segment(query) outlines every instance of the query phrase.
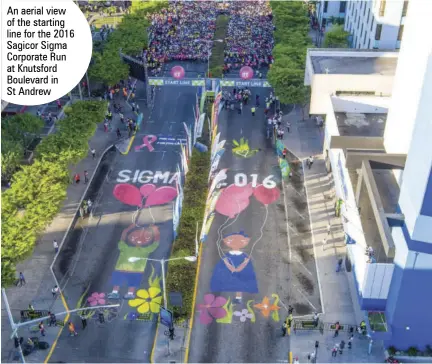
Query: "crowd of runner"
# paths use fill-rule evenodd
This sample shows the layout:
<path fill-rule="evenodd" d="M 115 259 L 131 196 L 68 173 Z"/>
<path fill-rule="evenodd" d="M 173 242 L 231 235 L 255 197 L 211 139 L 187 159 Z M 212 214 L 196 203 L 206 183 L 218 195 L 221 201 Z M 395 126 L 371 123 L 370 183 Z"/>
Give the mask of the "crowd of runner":
<path fill-rule="evenodd" d="M 268 66 L 273 62 L 272 51 L 274 43 L 273 38 L 273 34 L 274 26 L 272 22 L 272 18 L 271 9 L 267 1 L 261 1 L 259 2 L 232 2 L 230 8 L 230 19 L 227 33 L 224 64 L 224 73 L 228 72 L 232 69 L 237 69 L 245 65 L 255 69 Z"/>
<path fill-rule="evenodd" d="M 160 12 L 148 15 L 151 23 L 149 30 L 149 47 L 143 54 L 147 59 L 147 63 L 151 73 L 156 74 L 161 71 L 161 67 L 164 62 L 190 60 L 208 62 L 212 49 L 217 15 L 223 13 L 229 14 L 230 19 L 228 25 L 224 58 L 224 73 L 242 66 L 247 65 L 255 69 L 268 66 L 273 60 L 271 53 L 274 44 L 272 35 L 274 28 L 272 21 L 271 9 L 267 1 L 250 2 L 244 1 L 225 3 L 209 1 L 176 1 L 170 3 L 168 7 Z"/>

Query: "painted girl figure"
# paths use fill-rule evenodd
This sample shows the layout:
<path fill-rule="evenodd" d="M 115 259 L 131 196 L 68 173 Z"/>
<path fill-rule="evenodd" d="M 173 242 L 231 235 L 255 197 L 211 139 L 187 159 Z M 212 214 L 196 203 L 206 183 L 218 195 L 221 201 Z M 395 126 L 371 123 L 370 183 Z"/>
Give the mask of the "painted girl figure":
<path fill-rule="evenodd" d="M 241 250 L 249 244 L 250 238 L 243 232 L 242 231 L 225 236 L 223 240 L 224 244 L 230 249 L 216 265 L 214 269 L 210 284 L 211 292 L 235 292 L 235 303 L 241 303 L 243 293 L 258 293 L 258 289 L 256 277 L 253 265 L 250 256 Z"/>

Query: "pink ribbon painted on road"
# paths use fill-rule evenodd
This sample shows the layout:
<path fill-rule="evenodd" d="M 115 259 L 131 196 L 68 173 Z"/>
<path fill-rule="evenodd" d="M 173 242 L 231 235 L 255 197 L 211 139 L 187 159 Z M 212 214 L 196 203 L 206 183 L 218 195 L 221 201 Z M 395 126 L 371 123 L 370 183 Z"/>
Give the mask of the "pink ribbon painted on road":
<path fill-rule="evenodd" d="M 153 135 L 147 135 L 143 137 L 143 144 L 135 147 L 135 151 L 138 151 L 146 147 L 147 147 L 150 152 L 154 151 L 154 147 L 151 145 L 157 140 L 157 136 Z"/>

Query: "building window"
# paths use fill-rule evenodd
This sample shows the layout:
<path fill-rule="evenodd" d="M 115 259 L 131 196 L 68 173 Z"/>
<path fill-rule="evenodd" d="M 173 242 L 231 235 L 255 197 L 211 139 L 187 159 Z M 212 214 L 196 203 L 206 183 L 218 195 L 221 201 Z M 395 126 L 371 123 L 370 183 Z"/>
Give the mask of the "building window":
<path fill-rule="evenodd" d="M 379 12 L 379 16 L 381 16 L 381 17 L 385 15 L 386 1 L 387 0 L 381 0 L 380 3 Z"/>
<path fill-rule="evenodd" d="M 360 35 L 360 40 L 363 36 L 363 23 L 362 23 Z"/>
<path fill-rule="evenodd" d="M 326 13 L 327 13 L 328 7 L 328 1 L 324 1 L 324 8 L 323 12 Z"/>
<path fill-rule="evenodd" d="M 342 1 L 340 2 L 339 13 L 345 13 L 346 11 L 346 1 Z"/>
<path fill-rule="evenodd" d="M 371 11 L 369 7 L 369 9 L 367 19 L 366 25 L 367 24 L 369 23 Z"/>
<path fill-rule="evenodd" d="M 380 40 L 381 36 L 382 28 L 382 24 L 377 24 L 375 34 L 375 40 Z"/>
<path fill-rule="evenodd" d="M 366 2 L 364 8 L 363 16 L 365 16 L 367 7 L 368 7 Z"/>
<path fill-rule="evenodd" d="M 404 25 L 400 25 L 399 29 L 398 34 L 397 40 L 400 41 L 402 40 L 403 35 Z"/>
<path fill-rule="evenodd" d="M 370 49 L 370 46 L 371 40 L 369 37 L 368 44 L 368 49 Z"/>
<path fill-rule="evenodd" d="M 374 19 L 372 16 L 371 27 L 370 29 L 371 31 L 372 32 L 374 24 Z"/>
<path fill-rule="evenodd" d="M 366 43 L 367 31 L 365 31 L 364 36 L 363 42 L 365 49 L 366 47 Z"/>
<path fill-rule="evenodd" d="M 408 1 L 404 1 L 402 13 L 402 16 L 406 16 L 407 14 L 408 5 Z"/>

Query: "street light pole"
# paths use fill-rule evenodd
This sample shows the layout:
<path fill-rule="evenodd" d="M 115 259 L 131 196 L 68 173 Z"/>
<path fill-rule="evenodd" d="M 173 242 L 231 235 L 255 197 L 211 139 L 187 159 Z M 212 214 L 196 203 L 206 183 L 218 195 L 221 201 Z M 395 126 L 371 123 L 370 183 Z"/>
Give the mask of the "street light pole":
<path fill-rule="evenodd" d="M 163 292 L 164 300 L 164 308 L 167 309 L 167 301 L 166 288 L 165 271 L 165 260 L 163 259 L 159 262 L 161 263 L 162 275 Z"/>
<path fill-rule="evenodd" d="M 147 107 L 150 108 L 151 106 L 151 99 L 152 97 L 151 92 L 151 88 L 149 82 L 148 74 L 147 55 L 147 49 L 143 54 L 142 60 L 143 58 L 143 64 L 145 75 L 146 88 L 147 96 Z"/>
<path fill-rule="evenodd" d="M 86 70 L 86 78 L 87 82 L 88 94 L 89 100 L 91 97 L 90 85 L 89 80 L 88 73 Z"/>

